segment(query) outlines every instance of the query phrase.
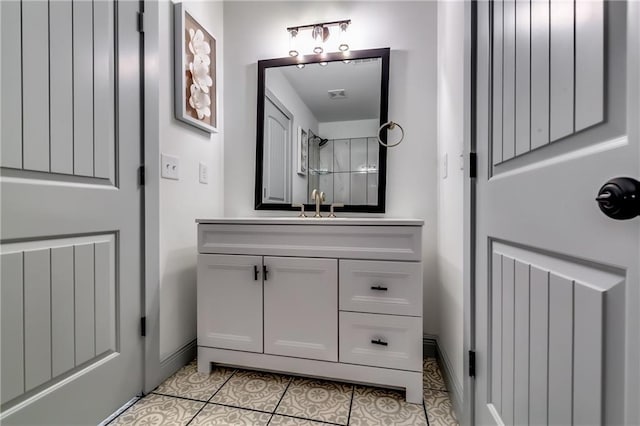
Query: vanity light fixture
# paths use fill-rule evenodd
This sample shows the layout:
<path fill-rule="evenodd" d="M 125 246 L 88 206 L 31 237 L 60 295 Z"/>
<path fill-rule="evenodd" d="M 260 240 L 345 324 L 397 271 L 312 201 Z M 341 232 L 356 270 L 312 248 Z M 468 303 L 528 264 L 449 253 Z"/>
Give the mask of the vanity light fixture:
<path fill-rule="evenodd" d="M 346 52 L 350 49 L 347 39 L 347 30 L 352 20 L 342 20 L 340 21 L 335 21 L 319 23 L 286 28 L 289 34 L 289 55 L 296 58 L 300 53 L 299 48 L 299 37 L 300 31 L 307 29 L 311 30 L 311 36 L 313 40 L 313 54 L 323 54 L 326 49 L 326 43 L 330 35 L 329 27 L 333 26 L 337 26 L 339 30 L 338 50 L 342 52 Z"/>

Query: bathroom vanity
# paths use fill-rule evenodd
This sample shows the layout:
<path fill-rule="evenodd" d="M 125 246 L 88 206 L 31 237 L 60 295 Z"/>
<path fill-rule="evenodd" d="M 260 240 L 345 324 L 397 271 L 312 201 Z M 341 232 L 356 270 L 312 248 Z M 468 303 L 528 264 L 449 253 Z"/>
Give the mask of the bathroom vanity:
<path fill-rule="evenodd" d="M 209 374 L 212 363 L 405 389 L 407 402 L 418 403 L 422 402 L 422 220 L 397 219 L 307 218 L 252 218 L 248 219 L 198 219 L 197 305 L 198 313 L 198 371 Z"/>

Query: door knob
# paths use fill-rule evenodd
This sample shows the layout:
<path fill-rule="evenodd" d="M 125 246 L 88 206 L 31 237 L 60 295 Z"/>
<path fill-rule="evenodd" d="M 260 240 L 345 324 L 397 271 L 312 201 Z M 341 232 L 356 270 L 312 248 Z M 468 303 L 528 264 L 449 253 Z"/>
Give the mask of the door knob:
<path fill-rule="evenodd" d="M 632 219 L 640 214 L 640 182 L 632 178 L 624 177 L 618 177 L 611 179 L 600 188 L 596 199 L 602 212 L 613 219 L 622 220 Z"/>

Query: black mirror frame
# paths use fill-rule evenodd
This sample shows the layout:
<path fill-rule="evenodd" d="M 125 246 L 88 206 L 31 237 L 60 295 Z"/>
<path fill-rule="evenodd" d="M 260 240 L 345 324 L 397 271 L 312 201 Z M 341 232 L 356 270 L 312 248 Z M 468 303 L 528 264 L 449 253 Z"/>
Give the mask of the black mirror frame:
<path fill-rule="evenodd" d="M 268 203 L 262 203 L 263 151 L 265 81 L 266 69 L 299 64 L 309 64 L 323 62 L 333 62 L 337 61 L 376 58 L 382 58 L 380 109 L 380 126 L 388 121 L 389 77 L 389 70 L 390 48 L 380 48 L 378 49 L 356 50 L 349 52 L 348 56 L 341 52 L 331 53 L 321 55 L 309 55 L 302 57 L 288 57 L 258 61 L 257 114 L 256 143 L 255 192 L 255 210 L 277 210 L 294 211 L 298 209 L 286 204 Z M 379 150 L 378 201 L 377 205 L 346 205 L 341 208 L 336 208 L 335 211 L 371 213 L 385 213 L 386 192 L 387 148 L 380 145 Z M 315 205 L 305 203 L 305 210 L 310 211 L 315 210 Z M 322 211 L 329 211 L 329 204 L 320 206 Z M 386 132 L 380 136 L 381 140 L 386 143 Z"/>

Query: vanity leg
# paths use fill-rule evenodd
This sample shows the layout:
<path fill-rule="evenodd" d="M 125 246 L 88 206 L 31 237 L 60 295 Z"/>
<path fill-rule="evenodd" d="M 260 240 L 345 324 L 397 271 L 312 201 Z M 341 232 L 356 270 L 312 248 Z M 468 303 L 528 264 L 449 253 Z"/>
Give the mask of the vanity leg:
<path fill-rule="evenodd" d="M 197 361 L 198 371 L 200 373 L 209 375 L 211 372 L 211 363 L 207 357 L 203 354 L 201 352 L 199 348 L 198 353 L 198 357 Z"/>
<path fill-rule="evenodd" d="M 423 400 L 423 390 L 422 373 L 418 373 L 406 384 L 406 402 L 416 404 L 422 404 Z"/>

